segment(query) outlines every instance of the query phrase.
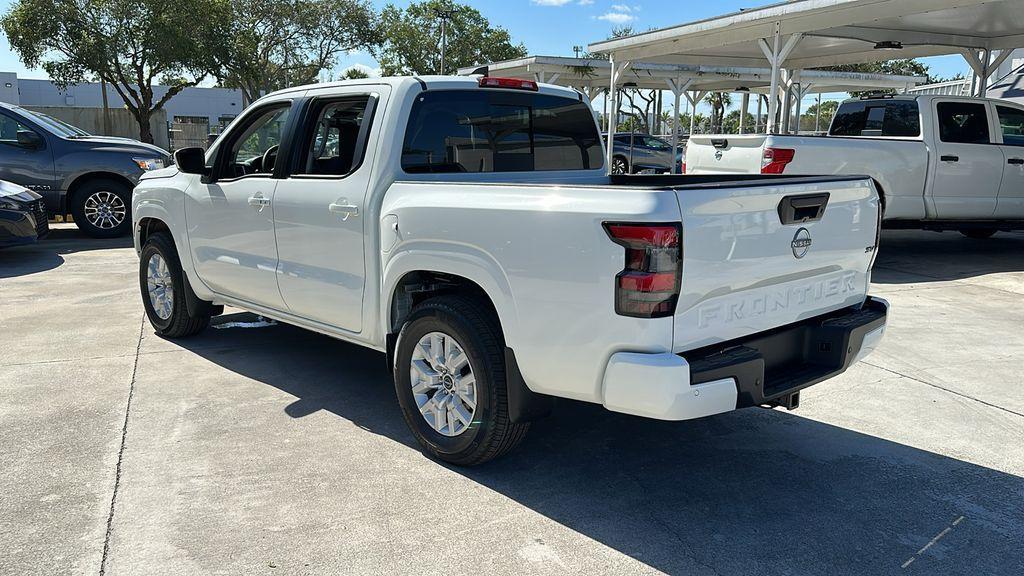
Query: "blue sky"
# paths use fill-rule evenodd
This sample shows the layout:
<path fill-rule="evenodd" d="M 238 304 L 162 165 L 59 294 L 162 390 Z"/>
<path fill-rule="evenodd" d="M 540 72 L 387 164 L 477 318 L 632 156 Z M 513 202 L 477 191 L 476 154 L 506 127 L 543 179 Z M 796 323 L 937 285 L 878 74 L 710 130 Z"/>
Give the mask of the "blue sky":
<path fill-rule="evenodd" d="M 481 11 L 492 23 L 508 29 L 516 41 L 523 42 L 532 55 L 573 55 L 573 45 L 585 46 L 591 42 L 606 38 L 614 27 L 628 25 L 640 30 L 673 25 L 767 4 L 767 0 L 472 0 L 461 0 Z M 27 70 L 12 52 L 5 38 L 0 33 L 0 71 L 12 71 L 25 78 L 46 78 L 45 73 L 40 70 Z M 932 68 L 933 73 L 947 77 L 958 73 L 967 73 L 968 67 L 959 55 L 924 59 Z M 358 64 L 376 69 L 376 63 L 369 54 L 358 53 L 349 55 L 338 63 L 339 70 Z M 7 12 L 13 2 L 0 0 L 0 12 Z M 390 2 L 380 0 L 374 0 L 373 4 L 380 8 Z M 401 6 L 409 4 L 409 0 L 396 0 L 391 3 Z"/>

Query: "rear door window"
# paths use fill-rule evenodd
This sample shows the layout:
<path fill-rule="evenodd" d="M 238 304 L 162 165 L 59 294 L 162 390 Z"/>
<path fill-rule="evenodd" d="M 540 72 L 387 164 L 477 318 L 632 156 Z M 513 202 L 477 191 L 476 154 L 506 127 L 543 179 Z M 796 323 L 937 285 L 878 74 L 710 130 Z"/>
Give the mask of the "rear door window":
<path fill-rule="evenodd" d="M 1020 146 L 1024 146 L 1024 111 L 1018 109 L 1001 106 L 996 106 L 1003 138 L 1004 145 Z"/>
<path fill-rule="evenodd" d="M 353 172 L 360 166 L 365 155 L 367 139 L 376 99 L 369 94 L 348 96 L 342 99 L 318 102 L 314 103 L 314 113 L 315 123 L 307 127 L 303 148 L 301 152 L 301 164 L 291 173 L 295 175 L 318 176 L 345 176 Z"/>
<path fill-rule="evenodd" d="M 991 142 L 989 127 L 985 105 L 977 103 L 957 102 L 941 102 L 936 105 L 940 139 L 944 142 L 951 143 L 980 144 L 987 144 Z"/>
<path fill-rule="evenodd" d="M 539 94 L 480 89 L 473 90 L 427 91 L 418 96 L 412 110 L 405 137 L 402 155 L 402 167 L 408 173 L 505 172 L 598 169 L 603 166 L 601 141 L 590 107 L 576 99 Z"/>
<path fill-rule="evenodd" d="M 829 134 L 833 136 L 904 137 L 916 137 L 920 135 L 920 121 L 917 101 L 899 100 L 865 100 L 863 101 L 847 102 L 842 104 L 834 117 Z"/>

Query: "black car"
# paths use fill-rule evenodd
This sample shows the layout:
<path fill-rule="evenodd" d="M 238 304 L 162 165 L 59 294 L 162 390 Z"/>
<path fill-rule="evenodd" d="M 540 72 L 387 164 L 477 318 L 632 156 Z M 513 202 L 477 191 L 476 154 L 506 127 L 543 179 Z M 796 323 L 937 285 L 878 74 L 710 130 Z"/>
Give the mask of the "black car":
<path fill-rule="evenodd" d="M 32 243 L 46 236 L 49 232 L 47 212 L 42 196 L 26 188 L 10 182 L 0 180 L 0 247 L 6 247 Z"/>

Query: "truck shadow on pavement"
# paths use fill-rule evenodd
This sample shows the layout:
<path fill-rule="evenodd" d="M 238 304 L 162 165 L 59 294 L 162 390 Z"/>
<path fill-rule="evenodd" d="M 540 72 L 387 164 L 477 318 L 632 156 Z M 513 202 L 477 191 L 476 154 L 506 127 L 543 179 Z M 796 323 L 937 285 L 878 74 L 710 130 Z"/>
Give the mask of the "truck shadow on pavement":
<path fill-rule="evenodd" d="M 751 409 L 690 422 L 660 422 L 611 413 L 596 405 L 563 401 L 552 418 L 536 423 L 522 446 L 508 457 L 474 469 L 451 469 L 580 534 L 663 572 L 695 574 L 908 574 L 911 565 L 919 574 L 1024 574 L 1024 478 L 783 412 Z M 298 419 L 323 409 L 364 429 L 410 447 L 417 447 L 401 416 L 382 354 L 282 324 L 257 330 L 215 329 L 180 344 L 222 367 L 297 397 L 282 409 Z M 256 320 L 248 313 L 215 318 L 216 323 Z"/>
<path fill-rule="evenodd" d="M 990 238 L 981 240 L 966 238 L 958 232 L 945 232 L 888 230 L 883 232 L 880 251 L 874 269 L 872 281 L 879 284 L 901 284 L 959 280 L 995 273 L 1024 271 L 1024 232 L 1001 232 Z"/>
<path fill-rule="evenodd" d="M 63 226 L 51 230 L 50 234 L 44 239 L 32 244 L 7 248 L 0 248 L 0 279 L 23 276 L 55 269 L 65 263 L 64 255 L 89 251 L 131 247 L 134 243 L 131 237 L 104 239 L 91 238 L 74 227 Z"/>

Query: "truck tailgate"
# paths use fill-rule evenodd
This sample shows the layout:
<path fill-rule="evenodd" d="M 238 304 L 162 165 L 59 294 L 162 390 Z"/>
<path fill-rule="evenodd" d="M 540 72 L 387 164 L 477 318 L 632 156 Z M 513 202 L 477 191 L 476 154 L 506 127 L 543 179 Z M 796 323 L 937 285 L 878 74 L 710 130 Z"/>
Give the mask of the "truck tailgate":
<path fill-rule="evenodd" d="M 869 178 L 832 177 L 701 185 L 675 189 L 682 215 L 683 229 L 683 262 L 681 291 L 675 315 L 673 349 L 677 353 L 769 330 L 865 301 L 879 225 L 879 202 L 877 193 Z"/>
<path fill-rule="evenodd" d="M 688 140 L 686 152 L 686 174 L 760 174 L 763 151 L 767 137 L 763 135 L 694 135 Z"/>

